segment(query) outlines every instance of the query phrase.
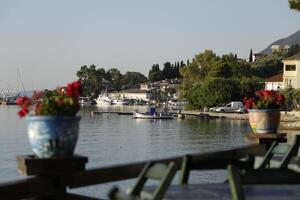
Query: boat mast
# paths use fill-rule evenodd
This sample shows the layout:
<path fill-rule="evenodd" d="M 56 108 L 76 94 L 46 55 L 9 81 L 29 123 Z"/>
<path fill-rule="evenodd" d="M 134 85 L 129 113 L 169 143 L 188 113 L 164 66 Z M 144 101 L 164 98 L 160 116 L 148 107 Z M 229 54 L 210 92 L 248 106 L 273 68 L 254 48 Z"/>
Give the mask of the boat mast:
<path fill-rule="evenodd" d="M 24 94 L 26 97 L 26 92 L 23 82 L 21 78 L 21 73 L 20 75 L 19 70 L 17 67 L 17 74 L 18 78 L 17 76 L 18 80 L 19 81 L 20 81 Z"/>

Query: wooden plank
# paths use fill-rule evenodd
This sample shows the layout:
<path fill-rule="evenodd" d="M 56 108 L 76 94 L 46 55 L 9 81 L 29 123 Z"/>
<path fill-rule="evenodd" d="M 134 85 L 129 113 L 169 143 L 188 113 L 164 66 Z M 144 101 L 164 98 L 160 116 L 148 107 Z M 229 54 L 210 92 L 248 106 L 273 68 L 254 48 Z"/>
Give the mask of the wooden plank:
<path fill-rule="evenodd" d="M 280 134 L 246 134 L 244 138 L 244 141 L 249 143 L 266 144 L 270 144 L 275 141 L 278 142 L 284 143 L 287 142 L 286 134 L 282 134 L 284 133 Z"/>
<path fill-rule="evenodd" d="M 80 172 L 76 172 L 70 176 L 65 176 L 63 180 L 65 184 L 72 188 L 91 185 L 123 180 L 127 179 L 136 178 L 142 170 L 145 165 L 148 161 L 125 164 L 92 169 Z M 194 165 L 192 163 L 192 168 L 197 169 L 226 169 L 228 164 L 234 162 L 234 159 L 244 158 L 248 154 L 260 155 L 265 153 L 265 145 L 247 145 L 249 146 L 238 147 L 234 149 L 206 153 L 192 154 Z M 181 169 L 181 165 L 183 156 L 175 157 L 155 160 L 155 162 L 168 163 L 172 161 L 174 162 L 176 170 Z"/>
<path fill-rule="evenodd" d="M 64 200 L 100 200 L 102 199 L 98 198 L 89 197 L 77 194 L 68 193 L 64 196 Z"/>
<path fill-rule="evenodd" d="M 228 168 L 228 176 L 229 184 L 233 200 L 244 200 L 244 194 L 240 178 L 240 175 L 237 167 L 233 165 L 229 165 Z"/>
<path fill-rule="evenodd" d="M 244 174 L 241 177 L 243 184 L 300 184 L 300 173 L 290 170 L 286 169 L 284 170 L 278 169 L 265 169 L 261 170 L 258 170 L 248 171 Z"/>
<path fill-rule="evenodd" d="M 67 174 L 79 171 L 81 171 L 85 170 L 85 165 L 88 160 L 88 158 L 84 156 L 77 155 L 65 157 L 45 158 L 37 158 L 36 156 L 30 155 L 19 155 L 21 156 L 17 156 L 17 163 L 20 174 L 29 176 L 32 175 L 56 175 Z"/>
<path fill-rule="evenodd" d="M 0 195 L 1 199 L 10 200 L 15 200 L 20 199 L 37 197 L 50 195 L 55 193 L 54 183 L 51 179 L 47 178 L 29 178 L 29 179 L 14 181 L 3 183 L 0 184 Z"/>
<path fill-rule="evenodd" d="M 286 134 L 285 133 L 269 134 L 257 134 L 249 133 L 251 134 L 246 134 L 245 137 L 252 138 L 264 138 L 275 139 L 279 138 L 286 137 Z"/>
<path fill-rule="evenodd" d="M 179 180 L 179 184 L 187 184 L 188 182 L 189 177 L 190 173 L 192 158 L 192 156 L 190 155 L 185 155 L 183 158 L 181 166 L 181 174 Z"/>

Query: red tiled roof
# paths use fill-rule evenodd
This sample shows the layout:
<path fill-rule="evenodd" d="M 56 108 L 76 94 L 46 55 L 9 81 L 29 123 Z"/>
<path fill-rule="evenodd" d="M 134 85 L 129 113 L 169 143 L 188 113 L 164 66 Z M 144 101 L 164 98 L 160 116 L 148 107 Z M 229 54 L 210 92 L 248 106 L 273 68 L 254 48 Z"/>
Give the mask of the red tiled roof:
<path fill-rule="evenodd" d="M 282 82 L 283 80 L 283 73 L 279 73 L 279 74 L 273 76 L 266 79 L 265 81 L 268 82 Z"/>

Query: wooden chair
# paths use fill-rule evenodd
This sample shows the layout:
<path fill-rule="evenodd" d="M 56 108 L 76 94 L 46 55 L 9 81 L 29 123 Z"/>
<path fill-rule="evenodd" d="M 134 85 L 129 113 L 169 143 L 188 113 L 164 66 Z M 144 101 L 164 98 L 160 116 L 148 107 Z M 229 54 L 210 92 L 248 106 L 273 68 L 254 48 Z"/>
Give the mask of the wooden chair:
<path fill-rule="evenodd" d="M 300 144 L 300 135 L 296 135 L 293 145 L 285 144 L 287 143 L 282 144 L 277 142 L 273 142 L 271 146 L 268 150 L 263 159 L 263 160 L 257 169 L 243 170 L 238 169 L 235 165 L 228 165 L 228 178 L 231 192 L 233 200 L 244 200 L 245 198 L 243 187 L 244 184 L 296 184 L 300 184 L 300 174 L 297 172 L 288 169 L 288 165 L 290 164 L 293 157 L 297 156 Z M 281 155 L 281 159 L 278 167 L 274 168 L 270 168 L 270 161 L 277 155 Z"/>
<path fill-rule="evenodd" d="M 181 167 L 181 171 L 179 179 L 179 184 L 183 185 L 188 183 L 189 178 L 191 169 L 192 170 L 202 170 L 206 167 L 203 165 L 207 165 L 211 166 L 214 165 L 214 169 L 225 169 L 228 165 L 228 163 L 232 163 L 244 169 L 253 169 L 254 167 L 254 156 L 250 155 L 247 156 L 243 159 L 239 160 L 222 158 L 215 158 L 206 160 L 199 161 L 195 161 L 191 155 L 184 155 L 182 159 Z M 218 165 L 217 167 L 215 166 Z M 207 169 L 209 168 L 208 166 Z"/>
<path fill-rule="evenodd" d="M 300 135 L 297 135 L 296 134 L 294 143 L 291 145 L 284 143 L 273 142 L 270 148 L 269 148 L 262 161 L 258 168 L 259 169 L 264 169 L 268 167 L 270 167 L 270 162 L 274 156 L 279 155 L 281 155 L 282 159 L 281 157 L 280 163 L 278 168 L 283 169 L 287 168 L 292 158 L 297 155 L 299 149 L 300 141 Z"/>
<path fill-rule="evenodd" d="M 289 169 L 278 169 L 280 168 L 264 169 L 260 170 L 256 169 L 247 171 L 243 170 L 239 170 L 236 166 L 232 165 L 228 165 L 228 176 L 230 189 L 232 197 L 233 200 L 242 200 L 246 199 L 245 197 L 245 193 L 243 187 L 243 185 L 247 185 L 270 184 L 300 184 L 300 173 L 294 171 Z"/>
<path fill-rule="evenodd" d="M 171 162 L 167 165 L 162 163 L 148 162 L 142 171 L 138 178 L 138 180 L 134 186 L 130 191 L 131 192 L 127 193 L 123 192 L 116 188 L 114 188 L 110 191 L 108 196 L 112 200 L 126 200 L 143 199 L 143 197 L 146 197 L 146 199 L 153 200 L 158 200 L 162 199 L 176 172 L 175 162 Z M 145 192 L 147 191 L 142 191 L 147 180 L 156 180 L 160 182 L 153 192 L 154 193 Z"/>

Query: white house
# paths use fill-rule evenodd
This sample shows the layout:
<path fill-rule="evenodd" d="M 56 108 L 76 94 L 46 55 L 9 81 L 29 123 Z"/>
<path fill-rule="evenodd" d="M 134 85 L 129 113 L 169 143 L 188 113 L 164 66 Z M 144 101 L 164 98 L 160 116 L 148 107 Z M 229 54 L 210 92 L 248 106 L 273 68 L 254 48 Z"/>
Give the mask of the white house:
<path fill-rule="evenodd" d="M 142 90 L 146 91 L 150 90 L 150 84 L 152 83 L 148 82 L 146 82 L 141 84 L 140 85 L 140 90 Z"/>
<path fill-rule="evenodd" d="M 295 55 L 285 59 L 282 61 L 284 65 L 283 74 L 283 86 L 284 88 L 291 87 L 296 89 L 300 88 L 300 53 L 296 54 Z"/>
<path fill-rule="evenodd" d="M 150 100 L 150 95 L 146 90 L 134 89 L 130 89 L 126 90 L 123 90 L 119 92 L 110 93 L 110 96 L 114 99 L 123 98 L 130 99 L 134 99 L 148 101 Z"/>
<path fill-rule="evenodd" d="M 282 73 L 275 75 L 265 80 L 265 89 L 268 90 L 276 90 L 283 89 L 283 73 Z"/>
<path fill-rule="evenodd" d="M 289 50 L 290 46 L 288 45 L 272 45 L 271 47 L 272 53 L 275 52 L 287 52 Z"/>

